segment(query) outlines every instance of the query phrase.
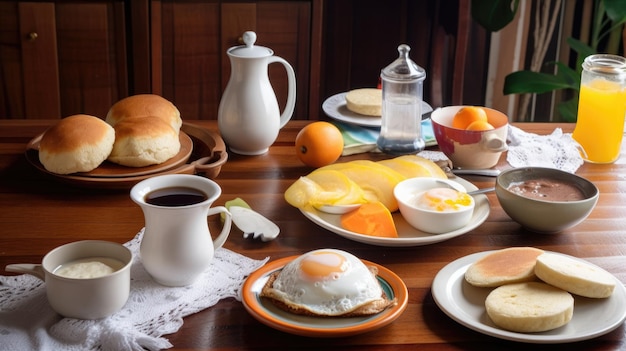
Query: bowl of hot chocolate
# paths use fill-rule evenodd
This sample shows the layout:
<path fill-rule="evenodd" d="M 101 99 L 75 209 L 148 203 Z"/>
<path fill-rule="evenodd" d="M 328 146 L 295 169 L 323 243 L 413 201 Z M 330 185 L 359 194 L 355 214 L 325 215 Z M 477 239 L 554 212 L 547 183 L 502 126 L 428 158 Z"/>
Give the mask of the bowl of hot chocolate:
<path fill-rule="evenodd" d="M 599 198 L 599 190 L 591 181 L 572 173 L 556 169 L 537 167 L 521 167 L 504 171 L 497 177 L 495 191 L 502 208 L 514 220 L 530 231 L 544 233 L 557 233 L 579 224 L 589 215 L 594 208 Z"/>

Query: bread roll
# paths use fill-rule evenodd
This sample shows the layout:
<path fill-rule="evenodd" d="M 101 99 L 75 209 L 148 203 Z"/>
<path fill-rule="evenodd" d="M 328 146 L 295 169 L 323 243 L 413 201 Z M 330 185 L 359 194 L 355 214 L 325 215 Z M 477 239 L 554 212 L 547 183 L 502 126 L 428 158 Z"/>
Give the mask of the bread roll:
<path fill-rule="evenodd" d="M 151 94 L 140 94 L 125 98 L 115 103 L 110 109 L 106 117 L 106 122 L 115 127 L 116 124 L 125 119 L 132 118 L 138 118 L 150 116 L 158 117 L 168 124 L 178 133 L 182 125 L 182 121 L 179 110 L 171 102 L 160 96 Z"/>
<path fill-rule="evenodd" d="M 485 303 L 487 314 L 496 325 L 507 330 L 526 333 L 547 331 L 560 327 L 568 323 L 573 316 L 574 298 L 567 292 L 547 284 L 539 282 L 526 282 L 522 283 L 503 285 L 493 290 L 487 297 Z"/>
<path fill-rule="evenodd" d="M 109 161 L 122 165 L 132 167 L 142 167 L 150 165 L 163 163 L 177 154 L 180 150 L 180 142 L 178 134 L 171 126 L 159 118 L 150 116 L 151 117 L 134 118 L 126 119 L 119 122 L 114 127 L 116 136 L 112 151 L 108 158 Z"/>
<path fill-rule="evenodd" d="M 58 174 L 69 174 L 79 172 L 88 172 L 98 167 L 102 162 L 106 160 L 112 150 L 115 138 L 114 128 L 99 118 L 88 115 L 79 114 L 64 118 L 45 132 L 39 144 L 39 159 L 46 170 Z"/>
<path fill-rule="evenodd" d="M 537 257 L 545 252 L 540 249 L 529 247 L 514 247 L 496 251 L 485 256 L 478 260 L 469 267 L 465 274 L 465 280 L 472 285 L 479 287 L 496 287 L 506 284 L 522 282 L 535 280 L 536 276 L 534 270 Z"/>
<path fill-rule="evenodd" d="M 363 88 L 350 91 L 346 94 L 346 105 L 349 110 L 359 114 L 370 116 L 382 116 L 382 92 L 380 89 L 370 88 Z"/>
<path fill-rule="evenodd" d="M 578 295 L 591 298 L 605 298 L 611 296 L 614 290 L 616 282 L 614 277 L 608 272 L 598 267 L 580 260 L 577 260 L 566 256 L 549 253 L 544 253 L 537 258 L 537 263 L 535 269 L 535 273 L 540 279 L 549 284 Z"/>

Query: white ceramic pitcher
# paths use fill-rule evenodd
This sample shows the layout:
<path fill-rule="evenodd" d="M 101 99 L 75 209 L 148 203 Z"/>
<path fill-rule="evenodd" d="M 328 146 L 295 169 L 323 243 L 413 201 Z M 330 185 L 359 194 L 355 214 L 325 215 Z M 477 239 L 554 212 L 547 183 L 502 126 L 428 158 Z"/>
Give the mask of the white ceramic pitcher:
<path fill-rule="evenodd" d="M 275 141 L 281 128 L 291 119 L 295 106 L 296 86 L 294 70 L 288 62 L 282 58 L 273 55 L 273 50 L 260 46 L 255 46 L 256 32 L 248 31 L 243 34 L 244 45 L 232 47 L 227 52 L 231 65 L 231 76 L 221 99 L 218 112 L 218 125 L 221 135 L 232 152 L 245 155 L 257 155 L 264 154 Z M 281 63 L 286 69 L 288 81 L 288 94 L 284 112 L 280 113 L 278 102 L 268 77 L 268 65 L 275 62 Z"/>
<path fill-rule="evenodd" d="M 230 233 L 231 225 L 231 215 L 225 207 L 221 206 L 211 207 L 212 203 L 221 195 L 221 189 L 217 183 L 201 176 L 182 174 L 168 174 L 149 178 L 138 183 L 131 189 L 130 196 L 132 200 L 140 206 L 143 211 L 145 219 L 145 229 L 140 248 L 141 261 L 144 267 L 154 280 L 161 284 L 169 286 L 185 286 L 193 283 L 209 266 L 214 256 L 214 250 L 222 246 Z M 154 204 L 147 202 L 147 196 L 157 190 L 178 188 L 190 188 L 198 190 L 205 194 L 206 198 L 200 202 L 176 207 Z M 226 216 L 221 231 L 214 240 L 209 231 L 207 217 L 222 213 Z"/>

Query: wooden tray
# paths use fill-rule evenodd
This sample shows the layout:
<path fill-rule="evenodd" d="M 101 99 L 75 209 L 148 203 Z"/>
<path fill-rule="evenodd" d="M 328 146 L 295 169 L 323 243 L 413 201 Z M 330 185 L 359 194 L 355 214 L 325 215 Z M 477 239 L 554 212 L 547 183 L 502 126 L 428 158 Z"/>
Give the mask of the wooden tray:
<path fill-rule="evenodd" d="M 43 134 L 38 135 L 28 143 L 25 155 L 28 161 L 39 171 L 63 182 L 83 187 L 114 189 L 130 189 L 133 185 L 142 180 L 156 175 L 171 174 L 196 174 L 210 178 L 215 178 L 220 173 L 221 167 L 227 160 L 228 156 L 225 145 L 221 137 L 216 133 L 188 123 L 183 123 L 180 134 L 181 148 L 180 152 L 169 160 L 161 164 L 144 167 L 126 167 L 106 161 L 97 168 L 90 172 L 78 173 L 63 175 L 50 172 L 40 163 L 38 153 L 39 143 Z"/>

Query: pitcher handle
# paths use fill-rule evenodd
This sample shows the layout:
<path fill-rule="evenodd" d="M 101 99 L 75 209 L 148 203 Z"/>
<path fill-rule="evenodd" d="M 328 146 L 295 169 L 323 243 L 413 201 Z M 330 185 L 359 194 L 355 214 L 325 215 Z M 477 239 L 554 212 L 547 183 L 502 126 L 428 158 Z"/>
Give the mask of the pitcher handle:
<path fill-rule="evenodd" d="M 288 94 L 286 104 L 283 112 L 280 117 L 280 128 L 284 127 L 291 118 L 293 114 L 295 106 L 296 92 L 296 84 L 295 75 L 294 71 L 292 67 L 287 61 L 280 57 L 276 56 L 269 56 L 268 63 L 278 62 L 282 64 L 285 68 L 287 73 L 288 83 Z"/>
<path fill-rule="evenodd" d="M 232 220 L 232 216 L 226 207 L 222 206 L 216 206 L 210 208 L 206 217 L 217 214 L 224 213 L 225 217 L 224 218 L 224 222 L 220 233 L 217 238 L 213 240 L 214 250 L 216 250 L 222 247 L 229 235 L 231 230 Z"/>

